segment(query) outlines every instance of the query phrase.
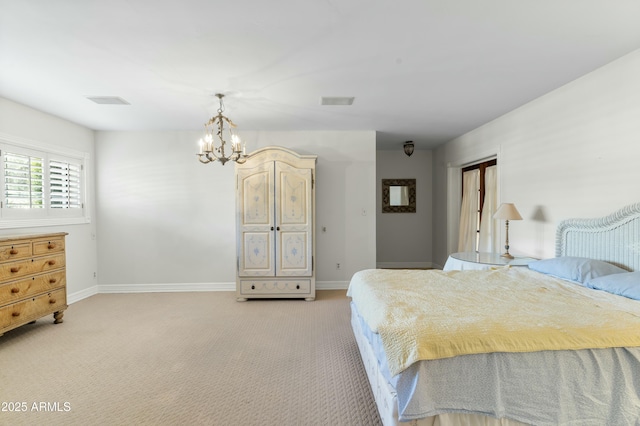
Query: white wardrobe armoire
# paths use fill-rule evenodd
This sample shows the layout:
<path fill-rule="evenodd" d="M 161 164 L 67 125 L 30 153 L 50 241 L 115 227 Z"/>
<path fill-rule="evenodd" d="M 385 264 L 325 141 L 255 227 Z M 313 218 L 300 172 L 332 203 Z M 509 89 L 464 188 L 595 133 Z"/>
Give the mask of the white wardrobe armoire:
<path fill-rule="evenodd" d="M 236 165 L 237 281 L 237 301 L 245 301 L 250 298 L 303 298 L 308 301 L 315 300 L 315 167 L 317 155 L 300 155 L 283 147 L 267 147 L 253 152 L 245 163 Z"/>

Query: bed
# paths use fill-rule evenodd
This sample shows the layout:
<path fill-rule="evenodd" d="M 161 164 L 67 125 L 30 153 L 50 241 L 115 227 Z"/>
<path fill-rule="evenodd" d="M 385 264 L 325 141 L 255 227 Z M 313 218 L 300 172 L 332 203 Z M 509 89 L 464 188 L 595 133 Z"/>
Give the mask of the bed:
<path fill-rule="evenodd" d="M 557 229 L 556 258 L 531 263 L 530 267 L 501 267 L 483 271 L 364 270 L 354 274 L 347 293 L 351 299 L 351 323 L 376 403 L 384 425 L 560 425 L 640 424 L 640 253 L 640 206 L 638 202 L 601 219 L 572 219 L 561 222 Z"/>

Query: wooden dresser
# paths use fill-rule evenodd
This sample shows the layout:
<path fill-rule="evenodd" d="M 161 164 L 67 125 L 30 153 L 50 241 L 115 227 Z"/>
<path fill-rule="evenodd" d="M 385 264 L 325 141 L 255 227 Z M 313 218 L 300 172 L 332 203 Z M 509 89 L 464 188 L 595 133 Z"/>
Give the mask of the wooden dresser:
<path fill-rule="evenodd" d="M 65 237 L 68 233 L 54 233 L 50 234 L 0 238 L 0 335 L 7 331 L 35 320 L 49 314 L 53 314 L 55 323 L 62 323 L 63 311 L 67 308 L 66 297 L 66 280 Z"/>

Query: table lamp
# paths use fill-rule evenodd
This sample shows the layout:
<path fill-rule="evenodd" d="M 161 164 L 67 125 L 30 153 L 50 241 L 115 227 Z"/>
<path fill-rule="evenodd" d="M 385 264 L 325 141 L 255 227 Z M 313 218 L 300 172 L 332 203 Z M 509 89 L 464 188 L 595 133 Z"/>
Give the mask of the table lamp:
<path fill-rule="evenodd" d="M 498 209 L 493 216 L 494 219 L 500 219 L 505 220 L 506 232 L 505 253 L 500 256 L 506 258 L 513 259 L 513 256 L 509 252 L 509 220 L 523 220 L 520 214 L 513 203 L 502 203 Z"/>

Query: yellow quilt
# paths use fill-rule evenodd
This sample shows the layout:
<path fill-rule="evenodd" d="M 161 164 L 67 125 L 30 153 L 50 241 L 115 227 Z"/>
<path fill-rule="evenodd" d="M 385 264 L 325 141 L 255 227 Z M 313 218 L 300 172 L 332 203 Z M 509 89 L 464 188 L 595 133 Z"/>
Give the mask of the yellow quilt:
<path fill-rule="evenodd" d="M 366 270 L 356 273 L 351 280 L 348 292 L 361 315 L 373 331 L 379 333 L 387 356 L 391 374 L 396 375 L 416 361 L 444 358 L 467 354 L 501 352 L 529 352 L 547 350 L 575 350 L 579 349 L 640 346 L 640 302 L 573 284 L 520 267 L 506 267 L 493 270 L 467 271 Z"/>

